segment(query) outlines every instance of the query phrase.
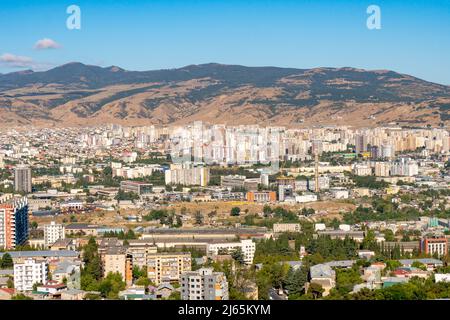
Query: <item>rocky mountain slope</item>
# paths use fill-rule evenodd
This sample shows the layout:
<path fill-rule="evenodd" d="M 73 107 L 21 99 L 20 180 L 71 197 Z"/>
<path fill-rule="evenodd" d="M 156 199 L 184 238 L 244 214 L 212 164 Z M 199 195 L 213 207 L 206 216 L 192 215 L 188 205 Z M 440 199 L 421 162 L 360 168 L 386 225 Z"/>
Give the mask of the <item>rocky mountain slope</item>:
<path fill-rule="evenodd" d="M 351 68 L 333 68 L 299 69 L 268 67 L 250 67 L 215 64 L 193 65 L 177 69 L 138 72 L 125 70 L 114 66 L 105 68 L 77 63 L 70 63 L 44 72 L 24 71 L 0 75 L 0 125 L 4 127 L 31 124 L 39 126 L 63 126 L 92 125 L 104 123 L 117 123 L 128 125 L 187 123 L 196 120 L 229 124 L 252 124 L 298 126 L 316 124 L 345 124 L 359 126 L 372 126 L 394 122 L 404 125 L 448 125 L 450 121 L 450 87 L 425 81 L 411 76 L 385 70 L 370 71 Z"/>

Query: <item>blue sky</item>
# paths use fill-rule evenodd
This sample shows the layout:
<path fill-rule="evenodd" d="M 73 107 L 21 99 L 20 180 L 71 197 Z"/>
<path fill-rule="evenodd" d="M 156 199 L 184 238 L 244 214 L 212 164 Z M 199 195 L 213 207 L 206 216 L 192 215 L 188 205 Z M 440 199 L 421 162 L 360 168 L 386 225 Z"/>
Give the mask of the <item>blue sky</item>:
<path fill-rule="evenodd" d="M 5 73 L 30 68 L 39 70 L 74 61 L 105 66 L 115 65 L 131 70 L 145 70 L 180 67 L 186 65 L 213 62 L 254 66 L 274 66 L 304 68 L 348 66 L 369 69 L 388 69 L 413 75 L 427 80 L 450 85 L 450 0 L 369 1 L 317 0 L 277 1 L 259 0 L 209 0 L 118 1 L 106 0 L 101 1 L 65 0 L 0 0 L 0 72 Z M 66 8 L 74 3 L 81 8 L 81 30 L 67 30 L 66 25 Z M 377 4 L 381 9 L 382 30 L 369 30 L 366 26 L 367 15 L 366 10 L 370 4 Z M 37 40 L 52 39 L 61 46 L 55 49 L 39 50 L 34 49 Z M 13 59 L 18 57 L 20 69 Z"/>

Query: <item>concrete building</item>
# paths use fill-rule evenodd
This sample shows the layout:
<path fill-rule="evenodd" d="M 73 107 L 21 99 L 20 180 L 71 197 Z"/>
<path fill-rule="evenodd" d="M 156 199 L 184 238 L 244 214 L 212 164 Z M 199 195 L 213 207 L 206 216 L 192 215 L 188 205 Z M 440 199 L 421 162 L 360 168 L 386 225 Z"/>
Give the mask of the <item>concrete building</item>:
<path fill-rule="evenodd" d="M 422 252 L 426 254 L 432 255 L 436 254 L 440 257 L 444 256 L 448 254 L 448 242 L 447 238 L 443 237 L 439 238 L 426 238 L 422 239 L 420 247 L 421 251 Z"/>
<path fill-rule="evenodd" d="M 26 259 L 21 262 L 14 263 L 14 288 L 19 291 L 32 291 L 34 284 L 42 283 L 43 284 L 47 282 L 48 276 L 48 264 L 44 261 L 32 259 Z"/>
<path fill-rule="evenodd" d="M 14 170 L 14 188 L 16 192 L 23 192 L 28 193 L 32 192 L 32 178 L 31 171 L 30 167 L 29 167 L 25 165 L 18 165 Z"/>
<path fill-rule="evenodd" d="M 301 232 L 301 227 L 299 223 L 275 223 L 273 226 L 273 232 L 275 233 L 290 232 L 294 232 L 296 233 Z"/>
<path fill-rule="evenodd" d="M 210 178 L 210 169 L 205 167 L 195 167 L 187 165 L 172 164 L 169 170 L 165 170 L 165 184 L 168 185 L 172 184 L 191 185 L 198 185 L 204 187 L 208 185 Z"/>
<path fill-rule="evenodd" d="M 309 193 L 311 194 L 307 194 L 297 195 L 295 197 L 295 202 L 299 203 L 314 202 L 318 200 L 318 198 L 316 194 Z"/>
<path fill-rule="evenodd" d="M 27 197 L 16 198 L 11 195 L 9 198 L 3 198 L 2 203 L 0 203 L 0 248 L 7 250 L 16 248 L 16 246 L 24 244 L 28 238 L 29 235 L 28 224 L 29 217 Z"/>
<path fill-rule="evenodd" d="M 155 283 L 157 286 L 163 282 L 176 282 L 180 280 L 180 277 L 183 272 L 191 270 L 191 253 L 185 252 L 169 253 L 156 253 L 147 255 L 147 271 L 148 279 Z"/>
<path fill-rule="evenodd" d="M 152 189 L 153 185 L 149 183 L 147 183 L 136 181 L 121 181 L 120 185 L 120 189 L 124 191 L 125 192 L 132 192 L 137 194 L 140 195 L 148 194 L 152 192 Z"/>
<path fill-rule="evenodd" d="M 185 272 L 181 276 L 181 300 L 229 300 L 228 291 L 228 283 L 226 277 L 223 272 L 213 272 L 213 268 L 202 268 L 196 271 Z"/>
<path fill-rule="evenodd" d="M 133 266 L 137 266 L 141 268 L 147 265 L 147 257 L 149 254 L 153 254 L 157 253 L 157 246 L 152 244 L 154 243 L 149 241 L 143 240 L 129 240 L 129 245 L 127 249 L 127 253 L 131 255 L 132 259 Z"/>
<path fill-rule="evenodd" d="M 123 280 L 129 285 L 132 283 L 132 270 L 133 268 L 131 255 L 127 254 L 125 247 L 108 247 L 102 255 L 101 254 L 103 265 L 103 273 L 105 278 L 109 273 L 117 273 L 121 274 Z"/>
<path fill-rule="evenodd" d="M 276 192 L 272 191 L 253 191 L 251 192 L 247 192 L 246 197 L 247 201 L 252 202 L 266 203 L 267 202 L 275 202 L 276 200 Z"/>
<path fill-rule="evenodd" d="M 61 224 L 56 224 L 53 220 L 50 224 L 46 225 L 44 225 L 44 244 L 47 248 L 48 247 L 52 246 L 57 240 L 64 239 L 65 237 L 65 229 L 63 225 Z"/>
<path fill-rule="evenodd" d="M 231 189 L 236 188 L 244 188 L 244 184 L 246 179 L 246 177 L 241 175 L 228 175 L 226 176 L 221 176 L 221 185 L 222 187 Z"/>
<path fill-rule="evenodd" d="M 388 162 L 376 162 L 375 165 L 375 176 L 380 177 L 386 177 L 390 176 L 390 163 Z"/>
<path fill-rule="evenodd" d="M 353 168 L 353 173 L 358 176 L 368 176 L 372 175 L 372 169 L 370 166 L 363 164 L 355 164 Z"/>
<path fill-rule="evenodd" d="M 244 262 L 247 264 L 252 264 L 256 247 L 255 243 L 251 240 L 242 240 L 239 242 L 232 242 L 216 243 L 212 243 L 207 245 L 207 255 L 217 255 L 221 252 L 224 251 L 229 254 L 239 249 L 241 250 L 244 256 Z"/>

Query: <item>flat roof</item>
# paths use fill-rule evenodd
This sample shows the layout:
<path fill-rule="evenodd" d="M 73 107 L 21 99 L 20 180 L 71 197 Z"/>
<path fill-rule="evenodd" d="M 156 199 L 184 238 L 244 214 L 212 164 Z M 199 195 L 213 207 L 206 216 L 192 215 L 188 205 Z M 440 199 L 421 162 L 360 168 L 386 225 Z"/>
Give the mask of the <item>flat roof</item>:
<path fill-rule="evenodd" d="M 71 250 L 45 250 L 41 251 L 11 251 L 5 252 L 9 253 L 12 258 L 22 258 L 43 257 L 78 257 L 80 254 L 80 252 Z M 0 252 L 0 257 L 2 257 L 6 253 L 4 252 Z"/>

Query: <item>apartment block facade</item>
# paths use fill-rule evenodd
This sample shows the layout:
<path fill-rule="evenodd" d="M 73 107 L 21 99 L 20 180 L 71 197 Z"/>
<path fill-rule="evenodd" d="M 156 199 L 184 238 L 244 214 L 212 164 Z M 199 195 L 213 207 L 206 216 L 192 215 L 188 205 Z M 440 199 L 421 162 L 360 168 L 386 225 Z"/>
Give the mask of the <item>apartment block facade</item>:
<path fill-rule="evenodd" d="M 54 244 L 57 240 L 64 239 L 65 239 L 65 227 L 61 224 L 57 224 L 53 221 L 49 224 L 44 226 L 44 242 L 46 247 L 49 247 Z"/>
<path fill-rule="evenodd" d="M 41 260 L 30 259 L 26 259 L 21 262 L 14 263 L 14 288 L 18 291 L 33 291 L 33 285 L 39 283 L 46 284 L 48 277 L 48 266 L 46 262 Z"/>
<path fill-rule="evenodd" d="M 251 240 L 242 240 L 239 242 L 234 242 L 212 243 L 207 244 L 207 251 L 208 255 L 218 255 L 219 253 L 224 251 L 230 254 L 231 253 L 239 249 L 240 249 L 244 256 L 244 262 L 247 264 L 252 264 L 256 248 L 255 243 Z"/>
<path fill-rule="evenodd" d="M 163 282 L 174 282 L 179 281 L 182 273 L 191 270 L 191 253 L 185 252 L 178 252 L 176 253 L 156 253 L 147 255 L 147 271 L 148 279 L 155 283 L 157 286 Z"/>
<path fill-rule="evenodd" d="M 16 198 L 11 195 L 7 198 L 3 198 L 0 204 L 0 248 L 6 250 L 15 249 L 16 246 L 24 244 L 28 238 L 29 233 L 28 226 L 29 215 L 28 210 L 28 201 L 26 197 Z"/>
<path fill-rule="evenodd" d="M 213 268 L 202 268 L 196 271 L 185 272 L 181 276 L 181 300 L 229 300 L 228 285 L 226 277 L 223 272 L 213 272 Z"/>

